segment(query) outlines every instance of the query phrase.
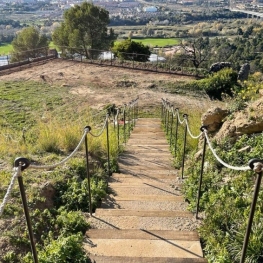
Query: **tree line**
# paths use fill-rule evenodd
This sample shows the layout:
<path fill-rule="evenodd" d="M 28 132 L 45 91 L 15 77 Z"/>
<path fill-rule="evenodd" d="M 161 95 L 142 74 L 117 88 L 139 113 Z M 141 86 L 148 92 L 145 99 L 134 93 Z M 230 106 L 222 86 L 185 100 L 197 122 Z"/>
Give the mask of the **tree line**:
<path fill-rule="evenodd" d="M 108 11 L 91 3 L 84 2 L 80 5 L 76 5 L 66 11 L 63 16 L 63 21 L 54 31 L 52 35 L 52 39 L 55 45 L 61 48 L 65 55 L 77 53 L 87 58 L 91 58 L 91 50 L 111 50 L 115 57 L 124 60 L 132 60 L 144 62 L 148 61 L 151 51 L 150 47 L 145 46 L 141 43 L 133 41 L 129 38 L 116 44 L 117 35 L 112 28 L 108 28 L 110 21 Z M 216 62 L 230 62 L 235 70 L 239 70 L 242 64 L 250 62 L 252 71 L 263 71 L 263 61 L 262 57 L 263 39 L 263 30 L 260 24 L 253 24 L 246 28 L 240 26 L 236 30 L 236 37 L 229 38 L 225 37 L 220 37 L 210 38 L 204 35 L 201 29 L 195 34 L 195 37 L 189 37 L 181 41 L 180 48 L 180 52 L 176 52 L 172 55 L 168 55 L 164 52 L 160 54 L 170 60 L 174 61 L 179 65 L 186 67 L 202 68 L 209 69 L 211 65 Z M 11 55 L 13 61 L 15 61 L 42 56 L 46 55 L 50 40 L 46 35 L 40 34 L 39 29 L 35 27 L 27 27 L 17 34 L 12 43 L 14 50 Z M 150 34 L 150 30 L 146 31 Z"/>

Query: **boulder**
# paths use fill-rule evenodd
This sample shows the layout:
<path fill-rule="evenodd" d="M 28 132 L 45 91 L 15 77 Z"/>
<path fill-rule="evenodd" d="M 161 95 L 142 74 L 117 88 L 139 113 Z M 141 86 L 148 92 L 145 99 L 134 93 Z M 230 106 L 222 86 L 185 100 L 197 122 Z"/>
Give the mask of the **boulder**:
<path fill-rule="evenodd" d="M 201 120 L 202 126 L 207 126 L 208 133 L 209 132 L 217 132 L 220 128 L 222 126 L 223 120 L 228 114 L 228 110 L 219 108 L 220 107 L 216 107 L 209 109 L 204 115 L 203 113 Z"/>
<path fill-rule="evenodd" d="M 261 98 L 256 101 L 250 104 L 245 110 L 241 111 L 238 112 L 233 119 L 225 121 L 218 133 L 216 134 L 215 139 L 218 141 L 225 137 L 228 137 L 234 141 L 240 136 L 246 134 L 250 135 L 251 134 L 262 133 L 263 129 L 263 98 Z"/>
<path fill-rule="evenodd" d="M 213 73 L 217 72 L 224 68 L 228 67 L 229 68 L 231 67 L 231 63 L 229 62 L 219 62 L 212 64 L 210 68 L 210 72 Z"/>
<path fill-rule="evenodd" d="M 247 80 L 249 75 L 250 70 L 250 66 L 249 63 L 246 63 L 242 65 L 238 74 L 238 80 L 243 81 Z"/>

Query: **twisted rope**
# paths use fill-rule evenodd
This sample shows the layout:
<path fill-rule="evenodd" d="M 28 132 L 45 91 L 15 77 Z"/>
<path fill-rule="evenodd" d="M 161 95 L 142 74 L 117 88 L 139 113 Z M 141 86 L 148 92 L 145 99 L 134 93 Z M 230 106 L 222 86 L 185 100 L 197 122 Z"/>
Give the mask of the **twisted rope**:
<path fill-rule="evenodd" d="M 199 135 L 195 136 L 191 133 L 189 126 L 188 121 L 189 120 L 185 119 L 186 124 L 188 133 L 189 133 L 190 137 L 194 138 L 192 139 L 197 139 L 201 137 L 203 133 L 202 131 Z"/>
<path fill-rule="evenodd" d="M 107 122 L 109 118 L 109 115 L 107 114 L 105 119 L 103 127 L 99 133 L 100 134 L 94 135 L 94 134 L 90 132 L 90 135 L 94 137 L 98 137 L 101 136 L 101 135 L 103 132 L 106 126 Z"/>
<path fill-rule="evenodd" d="M 221 164 L 230 169 L 236 170 L 239 171 L 245 171 L 250 170 L 252 169 L 248 166 L 244 167 L 238 167 L 230 165 L 224 162 L 216 153 L 212 146 L 208 136 L 207 134 L 207 130 L 204 129 L 204 133 L 208 144 L 210 149 L 215 157 Z"/>
<path fill-rule="evenodd" d="M 216 153 L 214 148 L 213 148 L 208 136 L 207 131 L 205 128 L 199 135 L 195 136 L 191 132 L 187 118 L 183 118 L 185 119 L 183 120 L 180 119 L 179 111 L 177 108 L 175 114 L 173 107 L 171 107 L 169 102 L 166 100 L 162 99 L 163 106 L 168 110 L 170 111 L 172 109 L 173 116 L 175 117 L 177 113 L 178 120 L 181 125 L 185 122 L 187 127 L 187 131 L 190 136 L 194 139 L 197 139 L 201 137 L 204 132 L 204 134 L 205 136 L 210 149 L 217 160 L 219 162 L 224 166 L 227 168 L 240 171 L 245 171 L 250 170 L 252 169 L 248 166 L 242 167 L 233 166 L 228 164 L 221 159 Z"/>
<path fill-rule="evenodd" d="M 21 176 L 21 166 L 19 166 L 14 168 L 15 172 L 13 175 L 9 185 L 6 193 L 2 202 L 0 206 L 0 216 L 2 216 L 6 203 L 8 202 L 10 198 L 11 192 L 14 186 L 15 180 L 20 174 Z"/>
<path fill-rule="evenodd" d="M 84 131 L 84 133 L 79 143 L 76 147 L 74 151 L 67 157 L 61 161 L 55 164 L 51 165 L 32 165 L 32 163 L 29 167 L 29 168 L 38 169 L 52 169 L 60 165 L 65 163 L 66 162 L 75 155 L 83 142 L 84 141 L 87 134 L 88 132 L 89 134 L 90 130 L 89 128 L 85 128 Z"/>
<path fill-rule="evenodd" d="M 181 120 L 180 118 L 179 111 L 180 110 L 176 109 L 176 112 L 178 120 L 181 125 L 185 122 L 185 119 Z M 175 118 L 175 115 L 174 116 Z"/>

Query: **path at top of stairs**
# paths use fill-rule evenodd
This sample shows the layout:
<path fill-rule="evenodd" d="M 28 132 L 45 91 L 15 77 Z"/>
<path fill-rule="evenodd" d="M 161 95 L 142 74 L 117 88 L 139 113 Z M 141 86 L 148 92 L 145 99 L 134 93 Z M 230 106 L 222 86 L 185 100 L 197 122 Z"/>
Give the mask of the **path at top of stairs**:
<path fill-rule="evenodd" d="M 169 146 L 161 127 L 160 119 L 145 119 L 138 119 L 124 150 L 118 160 L 120 173 L 114 173 L 109 180 L 109 194 L 103 201 L 101 207 L 89 219 L 92 229 L 87 231 L 84 246 L 94 263 L 145 263 L 203 263 L 208 261 L 203 256 L 199 237 L 196 229 L 199 223 L 191 212 L 187 211 L 187 206 L 181 193 L 181 184 L 176 171 L 172 165 L 172 156 L 169 150 Z"/>

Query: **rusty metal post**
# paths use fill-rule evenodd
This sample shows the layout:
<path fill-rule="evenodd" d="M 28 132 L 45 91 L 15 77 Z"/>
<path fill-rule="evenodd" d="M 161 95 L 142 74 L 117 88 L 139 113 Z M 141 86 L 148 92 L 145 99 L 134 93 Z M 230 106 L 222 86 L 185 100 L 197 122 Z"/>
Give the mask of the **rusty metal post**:
<path fill-rule="evenodd" d="M 37 252 L 35 244 L 34 238 L 31 221 L 28 208 L 26 196 L 23 181 L 22 175 L 21 173 L 18 177 L 18 181 L 20 190 L 21 197 L 24 210 L 24 214 L 25 214 L 28 231 L 29 236 L 30 240 L 31 249 L 33 257 L 34 263 L 38 263 L 38 259 Z M 27 168 L 30 164 L 29 160 L 25 158 L 17 158 L 16 160 L 15 158 L 14 166 L 16 167 L 20 167 L 22 171 Z"/>
<path fill-rule="evenodd" d="M 91 189 L 91 183 L 89 167 L 89 161 L 88 144 L 88 140 L 87 135 L 86 133 L 85 140 L 85 147 L 86 161 L 87 177 L 88 183 L 89 199 L 89 211 L 91 217 L 92 215 L 92 206 Z M 86 125 L 85 130 L 91 131 L 91 127 Z"/>
<path fill-rule="evenodd" d="M 179 109 L 177 107 L 176 110 L 176 120 L 175 135 L 174 150 L 174 156 L 176 156 L 177 147 L 178 133 L 179 121 L 178 114 L 177 114 Z"/>
<path fill-rule="evenodd" d="M 186 145 L 187 129 L 187 125 L 185 125 L 184 140 L 183 152 L 182 167 L 182 177 L 181 177 L 183 180 L 184 176 L 184 167 L 185 159 L 186 149 Z M 186 119 L 187 121 L 188 116 L 189 115 L 185 114 L 183 115 L 184 119 Z"/>
<path fill-rule="evenodd" d="M 107 147 L 107 160 L 108 164 L 107 166 L 108 172 L 108 176 L 111 176 L 110 165 L 110 151 L 109 136 L 109 123 L 108 118 L 109 120 L 109 114 L 107 114 L 106 127 Z"/>
<path fill-rule="evenodd" d="M 172 144 L 172 137 L 173 123 L 174 119 L 173 112 L 173 106 L 172 104 L 171 118 L 170 133 L 170 148 Z"/>
<path fill-rule="evenodd" d="M 201 193 L 201 189 L 203 176 L 204 164 L 205 159 L 206 149 L 207 140 L 205 136 L 204 137 L 204 141 L 202 157 L 201 168 L 199 180 L 199 185 L 197 199 L 196 215 L 196 219 L 198 219 L 199 208 Z M 200 129 L 203 133 L 204 129 L 208 129 L 207 128 L 206 126 L 202 126 Z"/>
<path fill-rule="evenodd" d="M 262 177 L 263 160 L 257 159 L 251 159 L 249 163 L 250 168 L 256 172 L 257 174 L 257 178 L 254 190 L 253 200 L 252 201 L 249 218 L 245 236 L 244 239 L 241 256 L 240 263 L 244 263 L 245 262 L 245 258 L 246 252 L 248 246 L 249 238 L 251 231 L 253 220 L 254 215 L 257 201 L 258 196 L 260 188 Z M 255 164 L 257 164 L 257 167 L 255 167 Z"/>

